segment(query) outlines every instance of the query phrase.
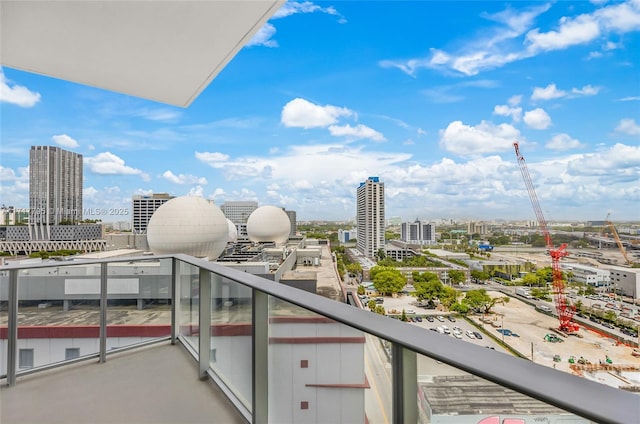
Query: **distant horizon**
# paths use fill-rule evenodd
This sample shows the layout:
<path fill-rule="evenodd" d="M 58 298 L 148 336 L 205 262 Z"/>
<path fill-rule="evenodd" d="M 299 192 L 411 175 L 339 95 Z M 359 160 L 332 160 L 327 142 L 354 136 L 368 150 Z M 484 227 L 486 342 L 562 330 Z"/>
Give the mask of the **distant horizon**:
<path fill-rule="evenodd" d="M 29 204 L 29 148 L 33 145 L 54 145 L 84 155 L 84 206 L 94 211 L 130 209 L 132 195 L 164 192 L 177 196 L 193 194 L 221 203 L 241 199 L 292 209 L 306 220 L 347 220 L 356 215 L 356 191 L 359 183 L 374 175 L 385 183 L 387 214 L 409 220 L 422 219 L 535 220 L 512 144 L 518 141 L 548 222 L 602 220 L 610 213 L 612 222 L 640 221 L 640 13 L 639 0 L 585 2 L 494 1 L 454 2 L 286 2 L 187 108 L 179 108 L 6 67 L 0 68 L 0 101 L 2 153 L 0 160 L 0 194 L 5 205 Z M 84 218 L 110 220 L 115 217 L 93 214 Z"/>

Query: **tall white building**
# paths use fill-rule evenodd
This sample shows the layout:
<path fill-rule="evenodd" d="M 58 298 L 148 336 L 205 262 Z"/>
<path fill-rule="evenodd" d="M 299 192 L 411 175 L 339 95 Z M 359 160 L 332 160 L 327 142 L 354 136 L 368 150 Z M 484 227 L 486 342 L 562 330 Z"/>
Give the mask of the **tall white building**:
<path fill-rule="evenodd" d="M 378 177 L 369 177 L 367 180 L 361 183 L 357 190 L 357 247 L 365 256 L 374 257 L 380 248 L 384 248 L 385 242 L 385 218 L 384 183 L 380 182 Z"/>
<path fill-rule="evenodd" d="M 169 195 L 168 193 L 156 193 L 149 195 L 136 195 L 132 196 L 132 215 L 131 228 L 134 234 L 139 234 L 146 233 L 147 226 L 154 212 L 166 202 L 174 197 Z"/>
<path fill-rule="evenodd" d="M 50 226 L 59 224 L 76 223 L 82 220 L 83 212 L 82 196 L 83 192 L 83 155 L 52 146 L 31 146 L 30 152 L 29 209 L 29 215 L 33 240 L 48 240 L 50 236 Z"/>
<path fill-rule="evenodd" d="M 401 240 L 407 243 L 414 244 L 429 245 L 436 244 L 436 230 L 434 224 L 420 221 L 419 219 L 414 222 L 405 222 L 401 224 Z"/>

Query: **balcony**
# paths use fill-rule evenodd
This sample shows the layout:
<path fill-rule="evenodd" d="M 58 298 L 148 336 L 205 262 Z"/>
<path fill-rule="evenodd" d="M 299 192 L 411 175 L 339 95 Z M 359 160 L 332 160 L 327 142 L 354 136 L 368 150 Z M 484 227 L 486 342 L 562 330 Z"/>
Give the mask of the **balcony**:
<path fill-rule="evenodd" d="M 3 267 L 0 271 L 0 377 L 3 383 L 0 400 L 1 422 L 121 422 L 390 423 L 526 423 L 543 421 L 553 423 L 631 423 L 640 421 L 639 396 L 432 332 L 210 262 L 183 255 L 132 258 Z"/>

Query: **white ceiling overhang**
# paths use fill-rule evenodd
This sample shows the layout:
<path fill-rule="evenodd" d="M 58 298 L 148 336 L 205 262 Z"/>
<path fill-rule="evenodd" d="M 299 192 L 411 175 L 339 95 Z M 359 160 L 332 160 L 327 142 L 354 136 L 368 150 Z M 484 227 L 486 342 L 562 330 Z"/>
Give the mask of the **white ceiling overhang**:
<path fill-rule="evenodd" d="M 198 96 L 235 55 L 279 8 L 285 0 L 188 1 L 184 0 L 162 1 L 56 1 L 11 1 L 1 0 L 0 5 L 0 63 L 5 66 L 178 106 L 186 107 Z"/>

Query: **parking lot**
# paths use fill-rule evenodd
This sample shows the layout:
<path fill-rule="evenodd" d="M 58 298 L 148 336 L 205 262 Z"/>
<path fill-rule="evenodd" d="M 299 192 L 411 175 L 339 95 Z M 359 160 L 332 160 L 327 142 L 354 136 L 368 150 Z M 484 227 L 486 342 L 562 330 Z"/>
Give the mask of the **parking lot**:
<path fill-rule="evenodd" d="M 382 304 L 385 308 L 387 315 L 394 316 L 400 316 L 403 308 L 408 319 L 407 325 L 413 325 L 421 327 L 427 330 L 437 331 L 444 337 L 453 337 L 457 339 L 494 349 L 503 352 L 507 351 L 487 335 L 487 331 L 479 329 L 462 318 L 453 314 L 436 309 L 429 309 L 419 306 L 415 298 L 409 295 L 401 295 L 397 297 L 383 297 L 384 300 Z M 500 337 L 500 333 L 495 332 L 494 337 Z M 370 299 L 375 299 L 380 296 L 371 296 Z M 479 338 L 473 333 L 477 333 L 482 338 Z"/>

